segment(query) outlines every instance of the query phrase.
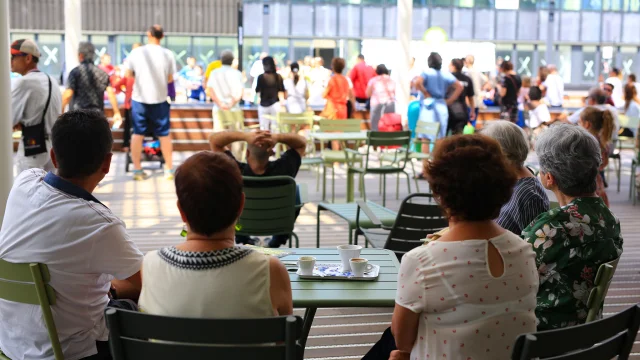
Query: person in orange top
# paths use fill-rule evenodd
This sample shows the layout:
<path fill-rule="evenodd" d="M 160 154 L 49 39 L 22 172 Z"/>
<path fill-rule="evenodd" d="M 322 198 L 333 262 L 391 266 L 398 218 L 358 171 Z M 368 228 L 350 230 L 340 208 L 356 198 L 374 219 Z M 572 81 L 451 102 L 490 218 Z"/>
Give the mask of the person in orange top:
<path fill-rule="evenodd" d="M 342 73 L 346 64 L 344 58 L 334 58 L 332 61 L 332 66 L 333 74 L 324 92 L 323 97 L 327 99 L 327 103 L 321 115 L 322 116 L 329 119 L 347 119 L 347 107 L 346 102 L 349 98 L 350 87 L 347 79 Z M 335 150 L 339 149 L 339 145 L 337 141 L 332 141 L 332 148 Z"/>

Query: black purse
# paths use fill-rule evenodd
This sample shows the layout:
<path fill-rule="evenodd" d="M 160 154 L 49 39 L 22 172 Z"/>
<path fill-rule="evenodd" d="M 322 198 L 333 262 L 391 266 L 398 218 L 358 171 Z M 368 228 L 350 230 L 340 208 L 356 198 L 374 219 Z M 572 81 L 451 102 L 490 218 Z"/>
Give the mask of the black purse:
<path fill-rule="evenodd" d="M 28 157 L 47 152 L 46 144 L 45 121 L 45 117 L 50 103 L 52 88 L 51 78 L 47 75 L 49 86 L 48 98 L 42 115 L 41 122 L 35 125 L 29 126 L 22 125 L 22 133 L 24 149 L 24 155 Z"/>

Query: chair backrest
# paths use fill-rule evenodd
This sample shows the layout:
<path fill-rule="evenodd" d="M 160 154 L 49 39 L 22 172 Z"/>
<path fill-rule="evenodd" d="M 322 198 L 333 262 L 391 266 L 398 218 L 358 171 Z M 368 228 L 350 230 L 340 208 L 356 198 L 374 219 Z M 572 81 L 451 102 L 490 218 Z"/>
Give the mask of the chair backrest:
<path fill-rule="evenodd" d="M 218 110 L 217 114 L 220 120 L 221 124 L 225 130 L 242 130 L 244 127 L 244 112 L 241 110 Z"/>
<path fill-rule="evenodd" d="M 6 300 L 25 304 L 40 305 L 43 314 L 43 318 L 48 332 L 56 360 L 62 360 L 64 359 L 60 344 L 51 309 L 51 305 L 56 305 L 56 297 L 54 289 L 49 285 L 50 279 L 50 274 L 46 265 L 35 263 L 11 263 L 4 260 L 0 259 L 0 298 Z"/>
<path fill-rule="evenodd" d="M 356 132 L 361 131 L 361 124 L 362 120 L 358 119 L 331 120 L 328 119 L 323 119 L 318 122 L 320 131 L 325 132 Z"/>
<path fill-rule="evenodd" d="M 295 360 L 301 359 L 303 349 L 298 342 L 302 333 L 302 321 L 300 317 L 288 316 L 253 319 L 215 319 L 181 318 L 153 315 L 109 307 L 106 311 L 106 319 L 109 330 L 110 349 L 114 360 L 126 360 L 149 359 L 161 360 L 186 359 L 240 359 Z"/>
<path fill-rule="evenodd" d="M 590 322 L 598 319 L 600 316 L 604 301 L 617 266 L 619 258 L 600 265 L 594 281 L 594 286 L 591 290 L 587 303 L 589 309 L 586 322 Z"/>
<path fill-rule="evenodd" d="M 433 200 L 433 195 L 424 193 L 416 193 L 410 195 L 402 201 L 394 224 L 384 247 L 395 252 L 399 259 L 407 252 L 417 247 L 422 245 L 427 235 L 438 231 L 448 226 L 448 220 L 444 215 L 441 209 Z"/>
<path fill-rule="evenodd" d="M 640 118 L 636 117 L 630 117 L 626 115 L 622 114 L 619 114 L 618 117 L 619 124 L 621 128 L 625 128 L 636 129 L 640 126 Z"/>
<path fill-rule="evenodd" d="M 555 360 L 610 359 L 615 358 L 622 360 L 628 359 L 640 326 L 640 304 L 637 304 L 613 316 L 597 321 L 576 326 L 530 334 L 522 334 L 516 340 L 512 355 L 512 360 L 528 360 L 536 358 L 544 359 L 551 358 Z"/>
<path fill-rule="evenodd" d="M 369 131 L 367 134 L 367 152 L 365 162 L 365 168 L 369 169 L 369 155 L 372 147 L 390 146 L 403 148 L 403 150 L 409 150 L 411 142 L 411 132 L 409 131 L 381 132 L 383 131 Z M 393 162 L 397 164 L 399 169 L 404 169 L 404 168 L 408 160 L 409 151 L 399 151 L 396 149 L 392 149 L 395 153 L 396 157 Z"/>
<path fill-rule="evenodd" d="M 289 133 L 292 125 L 301 126 L 308 126 L 312 127 L 314 122 L 313 117 L 313 112 L 307 112 L 298 114 L 294 114 L 282 112 L 278 112 L 277 115 L 277 122 L 281 132 L 285 133 Z"/>
<path fill-rule="evenodd" d="M 296 205 L 296 184 L 293 178 L 286 176 L 274 176 L 272 177 L 243 177 L 245 200 L 244 208 L 236 226 L 236 233 L 240 235 L 252 235 L 259 236 L 291 234 L 294 229 Z"/>

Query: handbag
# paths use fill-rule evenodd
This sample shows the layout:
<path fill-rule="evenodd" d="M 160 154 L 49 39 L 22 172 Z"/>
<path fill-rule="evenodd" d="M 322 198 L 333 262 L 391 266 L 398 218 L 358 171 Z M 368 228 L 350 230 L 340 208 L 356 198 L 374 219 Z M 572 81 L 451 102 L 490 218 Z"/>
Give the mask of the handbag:
<path fill-rule="evenodd" d="M 26 126 L 22 123 L 22 139 L 24 147 L 24 156 L 29 157 L 48 152 L 47 151 L 46 144 L 45 121 L 45 117 L 50 103 L 52 90 L 52 84 L 51 79 L 47 74 L 49 88 L 47 101 L 42 115 L 40 123 L 36 124 L 37 125 Z"/>

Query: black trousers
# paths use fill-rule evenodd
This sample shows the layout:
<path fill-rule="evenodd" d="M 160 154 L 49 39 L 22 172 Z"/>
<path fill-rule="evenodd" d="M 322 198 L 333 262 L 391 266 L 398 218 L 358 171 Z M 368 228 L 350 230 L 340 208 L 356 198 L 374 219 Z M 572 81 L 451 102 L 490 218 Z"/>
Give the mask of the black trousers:
<path fill-rule="evenodd" d="M 391 328 L 387 328 L 383 333 L 381 338 L 361 360 L 388 360 L 392 351 L 397 350 L 395 340 L 391 332 Z"/>
<path fill-rule="evenodd" d="M 83 360 L 112 360 L 112 358 L 108 341 L 96 341 L 96 346 L 98 353 L 94 355 L 80 359 Z M 138 310 L 136 306 L 127 301 L 117 300 L 111 299 L 108 304 L 107 307 L 136 311 Z"/>

